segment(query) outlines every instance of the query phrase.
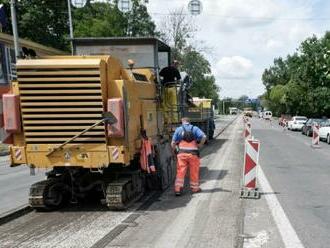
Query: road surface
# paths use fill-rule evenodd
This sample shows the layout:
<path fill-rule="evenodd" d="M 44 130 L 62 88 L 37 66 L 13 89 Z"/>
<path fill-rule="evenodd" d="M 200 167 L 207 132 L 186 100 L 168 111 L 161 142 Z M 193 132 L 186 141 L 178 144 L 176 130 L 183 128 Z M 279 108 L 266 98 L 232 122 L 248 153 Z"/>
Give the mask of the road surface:
<path fill-rule="evenodd" d="M 302 246 L 313 248 L 323 248 L 330 247 L 330 177 L 330 146 L 321 141 L 321 149 L 313 149 L 311 146 L 311 137 L 304 136 L 299 132 L 285 131 L 274 122 L 271 126 L 269 122 L 261 120 L 255 119 L 252 122 L 252 134 L 261 141 L 260 165 L 274 192 L 267 192 L 276 196 L 286 215 L 297 237 L 300 241 Z M 284 239 L 287 243 L 292 236 L 285 236 Z M 260 232 L 263 227 L 259 227 Z"/>
<path fill-rule="evenodd" d="M 28 194 L 30 185 L 45 178 L 44 171 L 40 170 L 41 171 L 36 170 L 36 176 L 30 176 L 30 169 L 26 166 L 21 166 L 13 168 L 9 167 L 9 157 L 5 156 L 0 158 L 0 199 L 1 197 L 0 206 L 0 216 L 7 212 L 20 207 L 27 204 Z"/>
<path fill-rule="evenodd" d="M 322 149 L 311 149 L 311 138 L 304 136 L 297 132 L 284 131 L 276 124 L 257 119 L 252 120 L 252 134 L 261 141 L 260 166 L 258 180 L 262 199 L 257 200 L 239 199 L 244 149 L 244 141 L 242 136 L 243 126 L 241 117 L 232 123 L 224 132 L 202 150 L 201 185 L 202 193 L 192 195 L 187 188 L 181 197 L 175 197 L 172 188 L 162 193 L 150 192 L 126 211 L 118 212 L 108 210 L 97 203 L 71 206 L 56 212 L 31 212 L 0 226 L 0 242 L 2 247 L 90 247 L 94 248 L 117 247 L 174 247 L 271 248 L 327 248 L 330 241 L 329 185 L 330 168 L 330 146 L 322 142 Z M 217 121 L 217 133 L 233 119 L 233 117 L 223 117 Z"/>
<path fill-rule="evenodd" d="M 239 198 L 239 180 L 241 172 L 243 145 L 241 131 L 241 121 L 237 120 L 228 127 L 218 138 L 210 143 L 203 151 L 203 159 L 201 171 L 201 186 L 203 190 L 200 194 L 191 195 L 189 191 L 185 191 L 182 197 L 175 197 L 172 188 L 162 194 L 152 193 L 126 211 L 122 212 L 112 212 L 96 204 L 72 207 L 67 208 L 57 212 L 44 213 L 40 212 L 33 212 L 0 226 L 0 242 L 2 247 L 117 247 L 121 246 L 130 247 L 219 247 L 219 243 L 224 247 L 239 247 L 243 216 L 242 202 Z M 228 123 L 233 117 L 222 119 L 217 124 L 218 128 Z"/>

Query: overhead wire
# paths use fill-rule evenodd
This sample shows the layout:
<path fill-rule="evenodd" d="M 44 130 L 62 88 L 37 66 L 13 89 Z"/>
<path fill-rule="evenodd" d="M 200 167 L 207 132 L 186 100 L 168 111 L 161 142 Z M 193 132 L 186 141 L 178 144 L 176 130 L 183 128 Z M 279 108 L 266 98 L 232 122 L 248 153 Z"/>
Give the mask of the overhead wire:
<path fill-rule="evenodd" d="M 216 18 L 227 19 L 242 19 L 251 20 L 280 21 L 329 21 L 330 17 L 309 17 L 305 18 L 293 17 L 262 17 L 234 16 L 230 16 L 214 14 L 207 14 L 207 16 L 218 17 Z M 149 14 L 159 16 L 169 16 L 182 15 L 187 16 L 198 17 L 201 15 L 195 16 L 188 13 L 178 13 L 180 14 L 174 13 L 167 13 L 153 12 L 149 12 Z"/>

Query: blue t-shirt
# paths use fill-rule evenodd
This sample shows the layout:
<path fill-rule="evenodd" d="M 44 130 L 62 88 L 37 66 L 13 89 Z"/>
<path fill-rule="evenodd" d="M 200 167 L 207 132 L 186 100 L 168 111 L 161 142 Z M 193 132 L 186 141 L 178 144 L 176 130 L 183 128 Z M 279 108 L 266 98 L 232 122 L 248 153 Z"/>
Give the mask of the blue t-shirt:
<path fill-rule="evenodd" d="M 183 124 L 186 131 L 190 131 L 192 130 L 194 137 L 197 142 L 201 141 L 202 138 L 206 137 L 206 136 L 202 130 L 196 126 L 194 126 L 190 124 Z M 179 143 L 182 139 L 183 138 L 182 135 L 184 131 L 182 127 L 183 126 L 181 126 L 177 128 L 173 136 L 172 141 L 176 143 Z"/>

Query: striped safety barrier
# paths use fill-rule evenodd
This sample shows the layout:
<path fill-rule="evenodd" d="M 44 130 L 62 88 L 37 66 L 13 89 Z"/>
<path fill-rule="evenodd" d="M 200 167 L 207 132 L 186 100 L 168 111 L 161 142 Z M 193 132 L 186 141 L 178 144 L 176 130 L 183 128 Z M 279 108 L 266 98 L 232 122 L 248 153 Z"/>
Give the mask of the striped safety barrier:
<path fill-rule="evenodd" d="M 251 128 L 251 124 L 252 123 L 249 122 L 245 123 L 244 128 L 244 138 L 246 139 L 250 139 L 252 136 Z"/>
<path fill-rule="evenodd" d="M 241 197 L 244 198 L 259 198 L 260 196 L 257 186 L 257 175 L 259 156 L 260 145 L 260 141 L 252 139 L 246 139 L 245 142 L 244 164 L 243 175 L 243 180 L 241 192 Z"/>
<path fill-rule="evenodd" d="M 312 147 L 315 148 L 320 148 L 320 139 L 319 132 L 320 126 L 318 124 L 314 124 L 312 127 L 313 132 L 312 139 Z"/>

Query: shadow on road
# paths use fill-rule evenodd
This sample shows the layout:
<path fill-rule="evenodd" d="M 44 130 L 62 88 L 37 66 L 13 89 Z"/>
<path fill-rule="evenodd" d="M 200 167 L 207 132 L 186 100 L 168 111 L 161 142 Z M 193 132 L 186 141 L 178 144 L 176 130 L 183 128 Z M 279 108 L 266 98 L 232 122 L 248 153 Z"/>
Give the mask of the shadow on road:
<path fill-rule="evenodd" d="M 172 186 L 164 192 L 156 192 L 157 197 L 152 197 L 152 199 L 146 199 L 155 192 L 149 192 L 141 199 L 136 204 L 142 203 L 147 200 L 148 201 L 152 201 L 151 206 L 157 206 L 155 209 L 152 207 L 149 208 L 156 211 L 159 207 L 164 211 L 175 208 L 179 208 L 183 207 L 188 204 L 192 197 L 192 193 L 190 192 L 189 181 L 189 170 L 188 170 L 185 181 L 185 184 L 183 194 L 181 197 L 176 197 L 174 194 L 173 184 Z M 208 145 L 202 150 L 201 155 L 206 158 L 202 160 L 202 166 L 200 169 L 200 184 L 202 185 L 208 181 L 213 180 L 221 180 L 228 174 L 228 170 L 216 170 L 210 169 L 205 165 L 208 165 L 208 161 L 211 159 L 206 157 L 212 154 L 216 154 L 219 149 L 227 142 L 227 139 L 215 139 L 210 141 Z M 83 202 L 79 202 L 78 204 L 71 204 L 64 208 L 57 211 L 61 212 L 97 212 L 110 211 L 106 206 L 100 204 L 100 198 L 92 196 L 90 198 L 86 198 Z M 224 192 L 225 194 L 232 191 L 220 188 L 214 188 L 212 189 L 207 189 L 201 192 L 201 194 L 208 193 Z M 155 204 L 159 202 L 162 204 Z M 136 206 L 135 203 L 132 207 Z"/>
<path fill-rule="evenodd" d="M 227 139 L 215 139 L 208 142 L 208 143 L 201 152 L 201 155 L 202 157 L 207 156 L 211 154 L 217 153 L 220 148 L 229 140 Z"/>

